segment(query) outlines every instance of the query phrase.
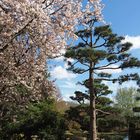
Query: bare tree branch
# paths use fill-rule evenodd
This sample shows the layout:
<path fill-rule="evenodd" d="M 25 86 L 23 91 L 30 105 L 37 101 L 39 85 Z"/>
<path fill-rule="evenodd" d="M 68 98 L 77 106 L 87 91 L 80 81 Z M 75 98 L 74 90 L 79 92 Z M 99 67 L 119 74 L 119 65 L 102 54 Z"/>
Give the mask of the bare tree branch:
<path fill-rule="evenodd" d="M 52 5 L 54 1 L 55 0 L 53 0 L 47 5 L 46 3 L 46 6 L 42 9 L 45 9 Z M 45 0 L 41 3 L 44 4 L 45 4 L 46 0 Z"/>
<path fill-rule="evenodd" d="M 100 112 L 107 115 L 110 115 L 111 113 L 103 111 L 104 110 L 96 109 L 97 112 Z"/>

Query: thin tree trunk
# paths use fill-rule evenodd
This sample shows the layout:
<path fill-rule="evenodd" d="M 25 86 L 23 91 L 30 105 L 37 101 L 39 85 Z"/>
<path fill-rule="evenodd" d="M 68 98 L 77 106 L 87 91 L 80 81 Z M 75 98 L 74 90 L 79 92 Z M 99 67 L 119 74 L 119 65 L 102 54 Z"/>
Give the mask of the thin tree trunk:
<path fill-rule="evenodd" d="M 89 85 L 90 99 L 90 140 L 97 140 L 97 133 L 96 118 L 96 103 L 95 105 L 96 97 L 94 91 L 94 84 L 93 86 L 94 82 L 93 75 L 93 70 L 91 69 L 89 73 Z M 93 65 L 93 63 L 91 63 L 91 68 Z"/>
<path fill-rule="evenodd" d="M 92 60 L 92 58 L 90 63 L 89 78 L 89 86 L 90 102 L 90 140 L 97 140 L 97 132 L 96 117 L 96 105 L 95 100 L 96 102 L 96 96 L 94 90 L 94 71 L 93 69 L 95 64 Z M 92 41 L 93 43 L 92 28 L 94 24 L 94 21 L 93 21 L 90 26 L 91 30 L 90 41 L 90 48 L 94 47 L 93 46 Z"/>

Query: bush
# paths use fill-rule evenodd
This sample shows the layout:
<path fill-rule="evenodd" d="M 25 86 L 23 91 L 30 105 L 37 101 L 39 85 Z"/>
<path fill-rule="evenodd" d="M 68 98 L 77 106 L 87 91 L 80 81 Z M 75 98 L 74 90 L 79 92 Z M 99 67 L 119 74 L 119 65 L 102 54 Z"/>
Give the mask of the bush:
<path fill-rule="evenodd" d="M 34 136 L 38 137 L 40 139 L 59 140 L 64 140 L 65 138 L 65 122 L 62 115 L 55 111 L 55 109 L 53 101 L 49 100 L 43 102 L 30 105 L 28 109 L 24 112 L 19 112 L 18 117 L 18 121 L 17 119 L 15 123 L 12 123 L 8 125 L 6 130 L 5 131 L 5 135 L 9 134 L 9 137 L 15 137 L 16 134 L 16 137 L 22 136 L 26 139 L 28 139 Z"/>

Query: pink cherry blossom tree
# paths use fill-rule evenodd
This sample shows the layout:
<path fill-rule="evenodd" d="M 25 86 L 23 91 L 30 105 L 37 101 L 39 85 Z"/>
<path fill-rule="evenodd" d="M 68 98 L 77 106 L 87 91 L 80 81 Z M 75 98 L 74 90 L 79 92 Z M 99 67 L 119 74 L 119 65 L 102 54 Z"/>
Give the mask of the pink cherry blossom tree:
<path fill-rule="evenodd" d="M 49 58 L 55 57 L 61 54 L 61 50 L 68 46 L 67 42 L 72 39 L 76 39 L 75 31 L 76 31 L 79 25 L 84 25 L 94 17 L 98 20 L 102 20 L 102 10 L 103 6 L 101 0 L 1 0 L 0 3 L 0 93 L 1 91 L 0 99 L 0 103 L 5 102 L 15 102 L 13 101 L 21 102 L 21 104 L 25 103 L 29 99 L 40 100 L 44 95 L 52 93 L 56 93 L 56 89 L 53 83 L 47 80 L 46 77 L 47 70 L 46 61 Z M 17 94 L 15 87 L 21 85 L 27 88 L 32 94 L 25 97 L 25 96 L 22 97 Z M 2 117 L 4 108 L 2 107 L 0 114 L 0 117 Z"/>

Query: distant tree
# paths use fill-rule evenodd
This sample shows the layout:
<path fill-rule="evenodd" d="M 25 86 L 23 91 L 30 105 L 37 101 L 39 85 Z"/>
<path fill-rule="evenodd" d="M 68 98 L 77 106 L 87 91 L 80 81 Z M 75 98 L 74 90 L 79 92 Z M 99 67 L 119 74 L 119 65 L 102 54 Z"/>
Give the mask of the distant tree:
<path fill-rule="evenodd" d="M 115 106 L 118 107 L 120 110 L 121 108 L 122 114 L 121 112 L 122 116 L 126 117 L 130 117 L 134 115 L 133 108 L 137 106 L 138 102 L 136 99 L 139 97 L 139 93 L 136 88 L 135 88 L 129 87 L 131 88 L 121 88 L 117 90 L 117 93 L 115 97 L 115 103 L 116 101 Z"/>
<path fill-rule="evenodd" d="M 138 92 L 136 88 L 128 87 L 130 88 L 122 88 L 118 89 L 115 99 L 115 107 L 117 107 L 121 111 L 119 115 L 118 114 L 118 119 L 122 120 L 122 121 L 124 125 L 123 127 L 128 129 L 129 139 L 131 139 L 131 136 L 132 138 L 135 132 L 135 129 L 139 129 L 140 127 L 140 120 L 139 122 L 140 116 L 140 104 L 138 100 L 140 96 L 139 90 Z"/>
<path fill-rule="evenodd" d="M 96 19 L 94 19 L 89 21 L 86 25 L 87 25 L 87 29 L 79 30 L 76 34 L 79 38 L 80 42 L 76 45 L 70 48 L 66 51 L 65 57 L 67 58 L 71 58 L 75 60 L 73 63 L 69 62 L 69 70 L 70 70 L 77 74 L 82 74 L 87 73 L 88 76 L 85 81 L 88 82 L 88 90 L 90 102 L 90 140 L 97 140 L 97 135 L 96 116 L 97 112 L 96 105 L 97 96 L 98 92 L 97 93 L 96 88 L 95 81 L 102 81 L 119 82 L 119 84 L 121 84 L 126 81 L 133 80 L 138 80 L 139 78 L 138 74 L 136 73 L 127 74 L 121 75 L 117 77 L 113 77 L 113 75 L 106 72 L 104 71 L 106 70 L 110 70 L 112 71 L 120 69 L 124 70 L 125 69 L 129 68 L 140 67 L 140 62 L 137 58 L 130 56 L 132 55 L 128 52 L 132 44 L 127 42 L 125 43 L 121 43 L 124 39 L 124 37 L 118 36 L 119 35 L 113 33 L 109 25 L 102 26 L 98 27 L 94 27 L 95 23 L 96 23 Z M 86 84 L 85 82 L 84 85 Z"/>

